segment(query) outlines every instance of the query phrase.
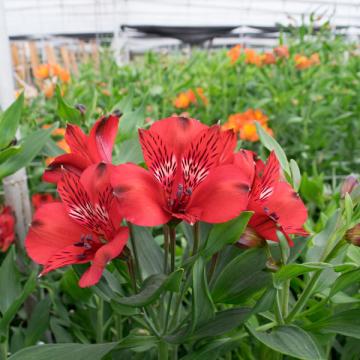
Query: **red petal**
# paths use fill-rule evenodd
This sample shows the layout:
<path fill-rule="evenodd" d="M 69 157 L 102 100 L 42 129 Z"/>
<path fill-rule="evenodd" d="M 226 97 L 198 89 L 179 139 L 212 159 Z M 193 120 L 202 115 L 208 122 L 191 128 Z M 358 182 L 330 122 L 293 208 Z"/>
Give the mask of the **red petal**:
<path fill-rule="evenodd" d="M 182 175 L 185 189 L 189 188 L 193 191 L 201 182 L 205 180 L 211 170 L 218 165 L 219 160 L 221 153 L 221 148 L 222 142 L 220 138 L 220 127 L 216 125 L 200 132 L 196 138 L 191 142 L 184 152 L 181 161 Z"/>
<path fill-rule="evenodd" d="M 76 126 L 77 125 L 68 124 L 66 128 L 65 139 L 70 148 L 72 153 L 87 159 L 88 162 L 91 163 L 91 161 L 90 157 L 88 153 L 88 145 L 87 147 L 88 140 L 87 136 L 83 132 L 80 127 Z"/>
<path fill-rule="evenodd" d="M 82 235 L 87 233 L 87 230 L 74 222 L 67 214 L 65 206 L 58 202 L 45 204 L 36 211 L 29 231 L 25 240 L 25 246 L 28 254 L 36 263 L 45 264 L 52 255 L 66 247 L 79 241 Z"/>
<path fill-rule="evenodd" d="M 200 132 L 208 127 L 199 121 L 195 119 L 183 117 L 174 116 L 174 117 L 167 118 L 157 121 L 151 126 L 150 131 L 159 135 L 170 146 L 174 149 L 176 155 L 181 154 L 185 148 Z"/>
<path fill-rule="evenodd" d="M 116 115 L 105 116 L 100 118 L 94 125 L 90 132 L 89 137 L 89 147 L 88 149 L 94 162 L 99 162 L 103 161 L 106 162 L 111 163 L 112 157 L 112 152 L 118 129 L 119 119 Z"/>
<path fill-rule="evenodd" d="M 58 184 L 58 192 L 68 212 L 69 217 L 70 217 L 79 224 L 93 232 L 99 235 L 103 235 L 108 239 L 112 237 L 114 230 L 113 225 L 110 219 L 109 209 L 106 207 L 109 203 L 106 199 L 100 203 L 101 202 L 92 202 L 88 193 L 82 184 L 79 178 L 65 171 L 61 179 Z M 97 195 L 102 198 L 108 196 L 112 196 L 110 188 L 110 193 Z"/>
<path fill-rule="evenodd" d="M 220 154 L 219 164 L 223 165 L 225 164 L 232 163 L 234 158 L 234 151 L 236 147 L 237 142 L 237 138 L 235 132 L 232 130 L 228 130 L 226 131 L 222 131 L 220 135 L 221 141 L 220 152 L 221 156 Z"/>
<path fill-rule="evenodd" d="M 43 175 L 43 180 L 47 182 L 56 183 L 61 180 L 62 174 L 62 169 L 65 169 L 70 172 L 78 176 L 80 176 L 82 172 L 87 166 L 91 164 L 87 158 L 85 158 L 79 154 L 65 154 L 57 157 L 49 166 L 45 171 Z"/>
<path fill-rule="evenodd" d="M 307 232 L 302 228 L 307 219 L 307 209 L 299 196 L 287 182 L 279 182 L 276 187 L 273 196 L 267 201 L 266 205 L 270 213 L 275 213 L 279 218 L 277 222 L 280 224 L 285 233 L 301 235 L 307 236 Z"/>
<path fill-rule="evenodd" d="M 234 165 L 224 165 L 217 168 L 213 169 L 205 180 L 196 190 L 192 195 L 189 203 L 186 209 L 186 213 L 190 214 L 199 220 L 212 223 L 218 223 L 225 222 L 237 216 L 246 209 L 248 201 L 251 179 L 246 176 L 240 168 Z"/>
<path fill-rule="evenodd" d="M 90 266 L 82 276 L 79 282 L 79 287 L 87 287 L 95 285 L 99 281 L 106 266 L 109 261 L 115 258 L 120 255 L 122 251 L 128 240 L 129 232 L 127 227 L 122 227 L 119 231 L 115 238 L 106 244 L 101 247 L 96 253 L 91 266 Z"/>
<path fill-rule="evenodd" d="M 255 175 L 255 162 L 254 158 L 255 154 L 251 151 L 242 149 L 234 155 L 234 159 L 233 163 L 240 168 L 245 176 L 245 177 L 250 179 L 252 185 Z"/>
<path fill-rule="evenodd" d="M 177 169 L 177 160 L 174 152 L 156 132 L 139 129 L 139 138 L 144 156 L 144 159 L 149 169 L 153 175 L 165 189 L 170 196 L 172 189 Z"/>
<path fill-rule="evenodd" d="M 114 192 L 119 204 L 121 212 L 128 221 L 137 225 L 144 226 L 151 226 L 160 225 L 168 222 L 171 217 L 165 210 L 166 200 L 164 196 L 164 192 L 161 186 L 152 176 L 148 171 L 138 166 L 129 163 L 116 166 L 113 171 L 111 177 L 111 182 Z"/>

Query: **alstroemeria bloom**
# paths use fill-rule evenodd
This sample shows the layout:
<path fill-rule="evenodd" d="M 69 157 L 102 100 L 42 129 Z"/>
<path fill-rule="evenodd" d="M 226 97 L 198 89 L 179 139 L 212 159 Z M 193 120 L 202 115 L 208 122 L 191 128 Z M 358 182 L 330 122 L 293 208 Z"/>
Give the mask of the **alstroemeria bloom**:
<path fill-rule="evenodd" d="M 149 226 L 164 224 L 174 218 L 187 221 L 191 224 L 200 221 L 215 223 L 225 222 L 239 215 L 247 206 L 250 187 L 252 180 L 242 171 L 241 166 L 232 165 L 233 152 L 236 145 L 236 137 L 232 131 L 223 132 L 218 125 L 208 127 L 197 120 L 183 117 L 170 117 L 156 122 L 147 130 L 139 130 L 141 145 L 148 170 L 133 164 L 123 164 L 115 167 L 111 178 L 111 182 L 116 196 L 127 220 L 138 225 Z"/>
<path fill-rule="evenodd" d="M 284 180 L 281 175 L 281 171 L 279 162 L 274 152 L 272 152 L 269 157 L 265 165 L 260 159 L 256 163 L 256 174 L 248 206 L 248 211 L 255 211 L 249 222 L 249 227 L 264 239 L 278 241 L 277 230 L 282 232 L 287 239 L 290 245 L 294 245 L 289 234 L 304 236 L 308 235 L 303 226 L 307 218 L 307 210 L 301 199 L 291 186 L 291 185 Z"/>
<path fill-rule="evenodd" d="M 107 263 L 111 260 L 119 256 L 128 240 L 128 228 L 120 225 L 122 218 L 113 195 L 113 191 L 109 185 L 109 165 L 102 163 L 88 167 L 80 177 L 63 170 L 63 175 L 58 184 L 58 191 L 62 201 L 43 205 L 35 213 L 31 227 L 25 241 L 25 246 L 28 254 L 35 262 L 44 265 L 41 275 L 68 265 L 92 262 L 91 265 L 82 276 L 79 282 L 80 287 L 92 286 L 98 282 Z"/>
<path fill-rule="evenodd" d="M 111 163 L 112 157 L 112 151 L 118 129 L 119 117 L 113 114 L 109 116 L 104 116 L 97 120 L 90 132 L 89 136 L 85 135 L 83 131 L 78 126 L 70 124 L 66 127 L 65 139 L 70 148 L 70 153 L 64 154 L 57 157 L 50 164 L 43 176 L 43 180 L 49 182 L 56 183 L 61 179 L 62 169 L 63 168 L 78 176 L 89 166 L 100 162 Z"/>
<path fill-rule="evenodd" d="M 0 208 L 0 251 L 3 252 L 7 251 L 7 250 L 14 241 L 15 239 L 15 228 L 14 230 L 15 223 L 15 219 L 11 209 L 9 206 L 4 207 Z"/>

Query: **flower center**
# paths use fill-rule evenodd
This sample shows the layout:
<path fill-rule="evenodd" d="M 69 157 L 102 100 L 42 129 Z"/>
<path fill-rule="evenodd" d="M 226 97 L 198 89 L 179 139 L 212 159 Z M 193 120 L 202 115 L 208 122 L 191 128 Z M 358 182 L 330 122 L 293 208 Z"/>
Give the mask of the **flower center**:
<path fill-rule="evenodd" d="M 85 235 L 81 235 L 80 241 L 79 241 L 73 244 L 75 245 L 73 246 L 83 248 L 84 250 L 82 254 L 77 255 L 78 260 L 84 260 L 88 258 L 89 256 L 94 254 L 102 245 L 100 242 L 94 240 L 93 235 L 91 234 L 87 234 Z"/>
<path fill-rule="evenodd" d="M 185 211 L 186 206 L 188 203 L 193 191 L 192 187 L 188 187 L 185 189 L 183 184 L 179 183 L 181 184 L 178 184 L 177 190 L 174 196 L 168 198 L 168 206 L 172 213 L 173 212 L 184 213 Z"/>

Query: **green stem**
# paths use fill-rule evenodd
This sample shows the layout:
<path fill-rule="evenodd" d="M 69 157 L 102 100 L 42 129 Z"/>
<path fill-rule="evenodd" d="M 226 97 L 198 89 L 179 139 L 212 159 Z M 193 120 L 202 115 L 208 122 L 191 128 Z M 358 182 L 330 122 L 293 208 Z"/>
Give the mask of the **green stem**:
<path fill-rule="evenodd" d="M 103 341 L 103 329 L 104 313 L 103 315 L 104 309 L 104 304 L 102 299 L 100 298 L 98 298 L 97 305 L 97 317 L 96 336 L 96 342 L 98 343 L 102 343 Z"/>
<path fill-rule="evenodd" d="M 169 248 L 169 227 L 168 225 L 164 225 L 163 229 L 164 235 L 164 273 L 167 274 L 168 272 L 168 266 Z"/>
<path fill-rule="evenodd" d="M 276 291 L 275 307 L 274 311 L 275 313 L 275 317 L 278 324 L 284 324 L 284 320 L 281 307 L 280 294 L 279 290 Z"/>
<path fill-rule="evenodd" d="M 172 302 L 173 296 L 173 292 L 171 292 L 169 296 L 169 299 L 167 309 L 165 320 L 164 330 L 164 334 L 166 334 L 168 327 L 170 314 Z"/>
<path fill-rule="evenodd" d="M 158 345 L 158 360 L 167 360 L 168 358 L 168 344 L 166 342 L 162 341 L 160 341 Z"/>
<path fill-rule="evenodd" d="M 123 336 L 122 337 L 123 332 L 123 328 L 122 319 L 121 315 L 117 314 L 118 315 L 114 315 L 116 336 L 117 336 L 117 340 L 121 340 Z"/>
<path fill-rule="evenodd" d="M 7 357 L 8 351 L 8 344 L 7 342 L 8 340 L 7 336 L 4 340 L 4 342 L 0 342 L 0 360 L 5 360 L 9 357 Z"/>
<path fill-rule="evenodd" d="M 284 318 L 286 318 L 288 315 L 289 300 L 290 290 L 290 280 L 286 280 L 283 284 L 282 297 L 282 313 Z"/>
<path fill-rule="evenodd" d="M 196 222 L 193 227 L 193 245 L 192 256 L 194 256 L 197 252 L 199 246 L 200 236 L 200 223 L 198 222 Z"/>
<path fill-rule="evenodd" d="M 138 276 L 139 280 L 142 280 L 141 276 L 139 259 L 138 256 L 136 244 L 134 237 L 134 232 L 133 223 L 132 225 L 129 221 L 128 224 L 128 225 L 130 233 L 130 239 L 131 247 L 133 251 L 134 260 L 135 264 L 135 276 Z"/>
<path fill-rule="evenodd" d="M 298 299 L 295 305 L 287 317 L 285 322 L 291 322 L 300 311 L 304 308 L 313 292 L 322 273 L 322 270 L 317 270 L 314 274 L 309 281 L 305 287 L 302 293 Z M 333 255 L 337 252 L 339 247 L 340 247 L 344 244 L 340 240 L 340 242 L 336 244 L 326 256 L 327 251 L 325 249 L 324 254 L 319 261 L 322 262 L 327 262 L 327 260 L 331 259 Z"/>
<path fill-rule="evenodd" d="M 130 278 L 134 293 L 137 293 L 136 277 L 135 275 L 133 261 L 131 256 L 130 256 L 127 261 L 127 265 Z"/>
<path fill-rule="evenodd" d="M 216 267 L 219 254 L 220 253 L 217 253 L 212 256 L 210 267 L 208 274 L 208 283 L 210 283 L 212 277 L 214 272 L 215 272 Z"/>
<path fill-rule="evenodd" d="M 176 242 L 176 226 L 170 226 L 169 232 L 170 238 L 170 245 L 171 263 L 171 267 L 170 269 L 171 273 L 174 272 L 175 268 L 175 260 Z"/>

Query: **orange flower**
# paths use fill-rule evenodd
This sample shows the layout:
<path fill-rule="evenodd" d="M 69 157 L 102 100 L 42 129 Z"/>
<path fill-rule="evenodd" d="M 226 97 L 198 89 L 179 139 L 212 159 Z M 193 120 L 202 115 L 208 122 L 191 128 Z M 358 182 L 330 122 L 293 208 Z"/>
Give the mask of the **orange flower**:
<path fill-rule="evenodd" d="M 183 109 L 189 107 L 190 104 L 197 104 L 197 96 L 201 99 L 204 105 L 208 105 L 208 100 L 204 94 L 203 89 L 199 87 L 200 88 L 196 88 L 195 92 L 191 89 L 190 89 L 185 92 L 180 93 L 174 101 L 174 106 L 179 109 Z"/>
<path fill-rule="evenodd" d="M 228 50 L 227 55 L 230 59 L 232 65 L 233 64 L 237 61 L 240 56 L 241 52 L 241 45 L 239 44 L 233 47 L 229 50 Z"/>
<path fill-rule="evenodd" d="M 38 79 L 46 79 L 50 77 L 50 65 L 48 64 L 42 64 L 38 66 L 34 69 L 34 77 Z"/>
<path fill-rule="evenodd" d="M 269 52 L 265 52 L 261 55 L 260 56 L 261 64 L 267 65 L 276 64 L 276 59 L 273 53 Z"/>
<path fill-rule="evenodd" d="M 261 64 L 261 57 L 254 49 L 246 48 L 244 49 L 245 55 L 245 63 L 248 64 L 252 64 L 258 66 L 262 65 Z"/>
<path fill-rule="evenodd" d="M 281 45 L 283 46 L 279 46 L 273 49 L 273 51 L 278 58 L 289 58 L 289 50 L 287 46 Z"/>
<path fill-rule="evenodd" d="M 295 67 L 300 70 L 303 70 L 315 65 L 319 65 L 320 63 L 320 58 L 318 53 L 314 53 L 310 57 L 304 56 L 306 55 L 296 54 L 294 57 Z"/>
<path fill-rule="evenodd" d="M 46 82 L 42 88 L 42 90 L 46 98 L 50 98 L 53 97 L 55 90 L 55 84 L 51 82 Z"/>
<path fill-rule="evenodd" d="M 250 108 L 244 112 L 230 115 L 227 122 L 222 126 L 222 130 L 227 130 L 231 129 L 235 132 L 239 133 L 240 139 L 254 142 L 259 140 L 256 128 L 255 121 L 259 122 L 266 132 L 272 136 L 273 136 L 273 132 L 268 126 L 268 118 L 261 110 L 257 109 L 252 109 Z"/>
<path fill-rule="evenodd" d="M 69 153 L 71 152 L 71 150 L 65 139 L 64 139 L 57 141 L 57 143 L 58 147 L 62 149 L 64 152 Z"/>
<path fill-rule="evenodd" d="M 62 82 L 67 83 L 70 81 L 70 73 L 65 69 L 58 64 L 53 64 L 52 67 L 52 71 L 53 75 L 58 77 Z"/>
<path fill-rule="evenodd" d="M 66 129 L 64 128 L 59 128 L 55 129 L 52 133 L 53 136 L 64 137 L 65 135 Z"/>

